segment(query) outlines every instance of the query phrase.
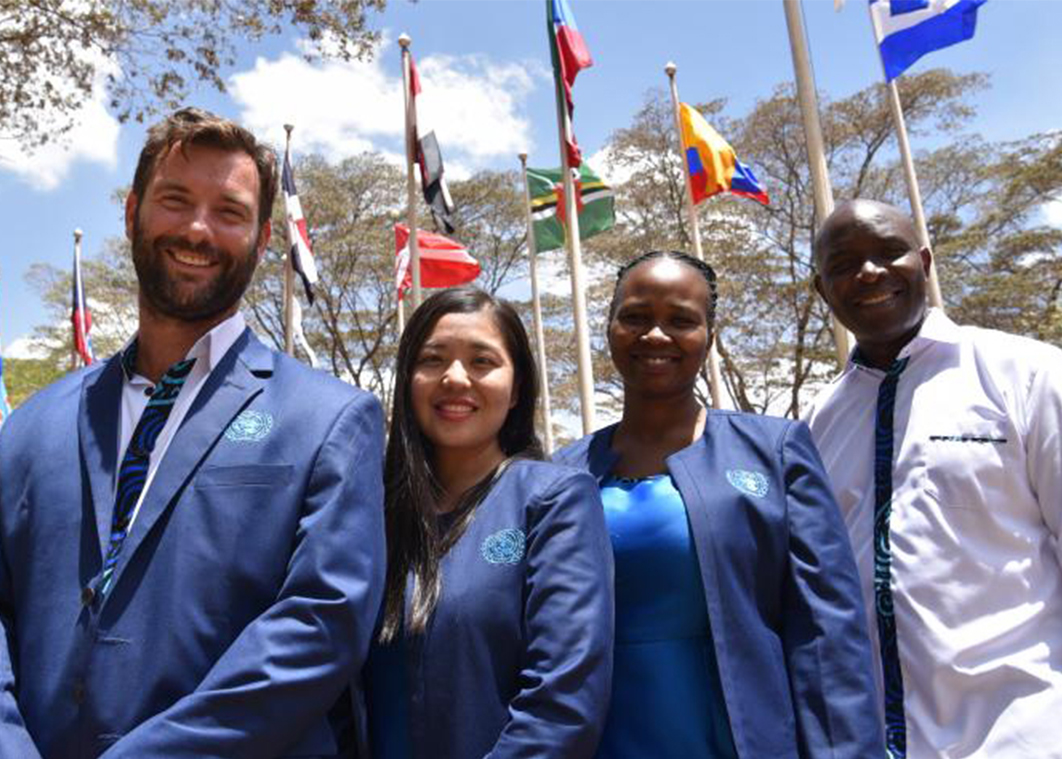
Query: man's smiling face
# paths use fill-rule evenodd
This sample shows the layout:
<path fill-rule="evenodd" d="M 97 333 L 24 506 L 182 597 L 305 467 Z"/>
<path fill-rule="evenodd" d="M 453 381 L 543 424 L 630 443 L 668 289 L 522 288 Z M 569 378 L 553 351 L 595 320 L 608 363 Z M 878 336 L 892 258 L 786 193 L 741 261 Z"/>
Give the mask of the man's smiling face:
<path fill-rule="evenodd" d="M 139 281 L 142 305 L 164 316 L 185 321 L 219 320 L 234 312 L 268 240 L 268 224 L 258 227 L 258 174 L 253 158 L 246 153 L 202 145 L 177 145 L 160 158 L 141 197 L 130 194 L 126 208 L 127 233 L 132 243 L 133 258 Z"/>
<path fill-rule="evenodd" d="M 918 331 L 926 314 L 926 285 L 931 259 L 929 250 L 920 246 L 916 232 L 909 218 L 892 206 L 868 200 L 856 200 L 842 205 L 830 215 L 815 239 L 814 248 L 816 266 L 815 287 L 840 321 L 854 334 L 862 352 L 876 366 L 887 366 Z"/>

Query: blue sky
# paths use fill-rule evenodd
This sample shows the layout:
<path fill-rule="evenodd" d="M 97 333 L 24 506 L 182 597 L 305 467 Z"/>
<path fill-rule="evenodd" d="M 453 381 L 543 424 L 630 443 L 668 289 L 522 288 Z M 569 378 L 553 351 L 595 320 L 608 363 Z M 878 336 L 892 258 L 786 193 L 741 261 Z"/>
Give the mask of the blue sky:
<path fill-rule="evenodd" d="M 420 116 L 437 130 L 449 172 L 459 176 L 481 168 L 516 168 L 518 151 L 528 151 L 532 166 L 560 163 L 542 0 L 390 0 L 387 10 L 372 21 L 385 39 L 372 63 L 307 65 L 300 59 L 300 40 L 291 35 L 241 49 L 236 65 L 225 73 L 231 91 L 223 96 L 203 88 L 188 101 L 241 121 L 282 148 L 284 121 L 295 123 L 294 152 L 315 151 L 337 159 L 366 148 L 401 156 L 402 114 L 398 34 L 409 33 L 424 85 Z M 666 86 L 664 63 L 676 61 L 680 96 L 691 103 L 726 97 L 730 114 L 739 115 L 793 77 L 782 0 L 571 0 L 572 9 L 596 63 L 575 83 L 576 132 L 586 156 L 599 151 L 613 130 L 627 126 L 649 88 Z M 95 255 L 108 237 L 122 235 L 121 215 L 111 193 L 130 182 L 143 136 L 143 127 L 116 124 L 98 100 L 85 110 L 67 149 L 27 157 L 0 140 L 0 223 L 6 234 L 0 250 L 0 338 L 7 347 L 47 319 L 45 312 L 23 275 L 33 261 L 69 267 L 75 226 L 84 230 L 84 254 Z M 984 71 L 992 76 L 992 88 L 979 96 L 972 129 L 990 140 L 1014 139 L 1042 130 L 1062 129 L 1062 93 L 1057 74 L 1062 68 L 1062 0 L 991 0 L 981 10 L 975 39 L 924 58 L 914 70 L 945 65 L 959 72 Z M 864 1 L 852 0 L 837 14 L 831 0 L 804 0 L 804 11 L 818 87 L 834 98 L 845 97 L 882 77 Z M 755 155 L 741 157 L 755 167 Z"/>

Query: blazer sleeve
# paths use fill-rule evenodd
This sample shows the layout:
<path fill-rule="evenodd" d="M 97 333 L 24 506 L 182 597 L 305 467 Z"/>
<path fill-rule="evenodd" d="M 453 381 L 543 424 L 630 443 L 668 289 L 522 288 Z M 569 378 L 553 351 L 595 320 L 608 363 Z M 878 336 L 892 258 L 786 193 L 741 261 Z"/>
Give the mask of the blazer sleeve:
<path fill-rule="evenodd" d="M 385 564 L 382 479 L 383 421 L 379 403 L 370 395 L 361 393 L 340 412 L 318 453 L 308 484 L 285 580 L 274 603 L 246 627 L 194 691 L 128 733 L 104 754 L 105 759 L 156 757 L 172 759 L 215 757 L 227 759 L 275 757 L 296 742 L 312 722 L 324 716 L 365 660 L 382 595 Z"/>
<path fill-rule="evenodd" d="M 527 540 L 527 577 L 525 583 L 525 610 L 526 650 L 517 693 L 508 706 L 509 718 L 487 759 L 577 759 L 593 757 L 604 725 L 611 688 L 612 652 L 614 621 L 612 555 L 597 484 L 589 474 L 574 471 L 534 506 Z"/>
<path fill-rule="evenodd" d="M 790 423 L 783 437 L 781 455 L 785 479 L 789 536 L 789 566 L 784 588 L 782 635 L 796 719 L 800 758 L 809 759 L 818 757 L 862 759 L 884 756 L 884 741 L 879 723 L 868 635 L 857 570 L 846 531 L 827 476 L 808 429 L 803 422 Z"/>
<path fill-rule="evenodd" d="M 16 682 L 15 667 L 11 656 L 14 635 L 12 613 L 13 603 L 10 572 L 0 539 L 0 757 L 18 757 L 28 759 L 40 759 L 40 754 L 28 732 L 16 699 Z M 15 507 L 13 500 L 13 483 L 16 464 L 0 453 L 0 514 L 9 514 Z M 18 445 L 18 440 L 12 440 L 12 426 L 9 421 L 5 435 L 0 434 L 0 452 L 7 451 Z"/>

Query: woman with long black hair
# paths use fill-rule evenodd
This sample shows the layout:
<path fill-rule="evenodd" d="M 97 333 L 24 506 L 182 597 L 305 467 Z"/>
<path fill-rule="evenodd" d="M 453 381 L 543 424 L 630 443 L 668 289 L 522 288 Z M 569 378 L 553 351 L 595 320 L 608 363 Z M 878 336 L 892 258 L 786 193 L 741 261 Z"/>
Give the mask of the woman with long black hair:
<path fill-rule="evenodd" d="M 410 318 L 400 342 L 385 472 L 388 567 L 382 624 L 365 673 L 372 759 L 590 758 L 594 754 L 606 712 L 610 686 L 613 619 L 611 553 L 596 481 L 585 473 L 544 461 L 533 427 L 538 384 L 525 328 L 512 307 L 476 288 L 442 290 L 428 298 Z"/>

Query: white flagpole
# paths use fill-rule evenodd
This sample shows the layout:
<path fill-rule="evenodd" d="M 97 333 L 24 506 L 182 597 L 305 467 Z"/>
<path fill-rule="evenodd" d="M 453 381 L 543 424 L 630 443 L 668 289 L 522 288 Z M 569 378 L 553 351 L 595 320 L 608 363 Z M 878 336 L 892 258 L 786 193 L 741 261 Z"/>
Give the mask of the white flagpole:
<path fill-rule="evenodd" d="M 80 264 L 81 254 L 81 241 L 83 233 L 79 227 L 73 231 L 74 243 L 74 268 L 73 275 L 75 279 L 74 288 L 78 295 L 77 302 L 73 304 L 75 311 L 72 334 L 70 370 L 77 369 L 81 360 L 77 348 L 77 331 L 76 324 L 80 321 L 82 332 L 87 335 L 85 320 L 85 311 L 83 301 L 84 297 L 83 284 L 81 280 L 81 268 Z"/>
<path fill-rule="evenodd" d="M 551 457 L 554 447 L 551 416 L 551 405 L 546 355 L 537 270 L 537 249 L 534 234 L 530 195 L 527 177 L 527 153 L 520 153 L 519 158 L 521 163 L 527 218 L 527 244 L 530 262 L 529 264 L 533 306 L 533 326 L 535 335 L 542 403 L 542 421 L 544 433 L 546 455 Z"/>
<path fill-rule="evenodd" d="M 786 17 L 799 101 L 802 115 L 813 187 L 813 196 L 817 222 L 820 226 L 835 207 L 825 156 L 817 102 L 817 96 L 811 66 L 800 0 L 783 0 Z M 851 343 L 851 334 L 831 313 L 831 319 L 838 365 L 843 369 L 846 364 Z"/>
<path fill-rule="evenodd" d="M 294 328 L 293 324 L 294 316 L 294 278 L 295 274 L 293 249 L 294 241 L 291 235 L 291 224 L 286 222 L 285 226 L 287 242 L 287 251 L 285 256 L 284 285 L 283 295 L 284 299 L 284 352 L 294 357 Z M 285 124 L 286 137 L 285 160 L 290 162 L 290 148 L 291 136 L 294 126 L 290 124 Z"/>
<path fill-rule="evenodd" d="M 566 247 L 568 251 L 573 310 L 576 334 L 578 378 L 582 424 L 584 434 L 590 434 L 595 428 L 594 382 L 585 295 L 586 289 L 581 258 L 581 243 L 579 229 L 578 208 L 572 172 L 568 157 L 568 145 L 574 141 L 565 91 L 557 65 L 554 60 L 554 81 L 564 198 Z M 549 29 L 550 36 L 554 38 L 554 29 Z M 556 43 L 555 39 L 551 44 L 551 50 Z"/>
<path fill-rule="evenodd" d="M 890 108 L 893 119 L 908 191 L 908 196 L 920 242 L 923 247 L 930 248 L 930 240 L 914 165 L 897 85 L 895 79 L 886 83 Z M 928 280 L 928 294 L 930 305 L 943 309 L 942 294 L 937 274 L 935 257 L 931 262 Z"/>
<path fill-rule="evenodd" d="M 403 34 L 397 39 L 402 51 L 402 64 L 404 87 L 407 178 L 407 224 L 409 232 L 410 265 L 412 269 L 412 302 L 414 310 L 421 302 L 421 277 L 419 247 L 417 233 L 417 201 L 414 165 L 416 163 L 417 149 L 415 130 L 416 118 L 416 106 L 411 88 L 412 84 L 409 47 L 411 40 L 408 34 Z"/>
<path fill-rule="evenodd" d="M 696 210 L 693 200 L 693 189 L 688 165 L 683 152 L 680 108 L 675 77 L 677 65 L 669 61 L 665 66 L 665 72 L 669 79 L 676 131 L 679 147 L 678 151 L 686 182 L 686 208 L 694 252 L 699 260 L 704 261 L 703 253 Z M 714 327 L 707 357 L 712 405 L 714 409 L 721 409 L 722 384 L 718 352 L 716 348 L 716 335 Z"/>
<path fill-rule="evenodd" d="M 399 339 L 401 336 L 404 331 L 405 323 L 404 304 L 402 300 L 397 300 L 397 306 L 396 310 L 397 316 L 397 332 Z M 397 292 L 396 294 L 396 300 L 397 298 Z"/>
<path fill-rule="evenodd" d="M 566 245 L 568 250 L 573 309 L 576 331 L 578 378 L 583 434 L 590 434 L 595 428 L 594 385 L 585 295 L 586 289 L 582 264 L 577 205 L 571 167 L 568 162 L 567 145 L 571 132 L 564 93 L 555 72 L 555 85 L 557 105 L 558 127 L 564 195 Z"/>

